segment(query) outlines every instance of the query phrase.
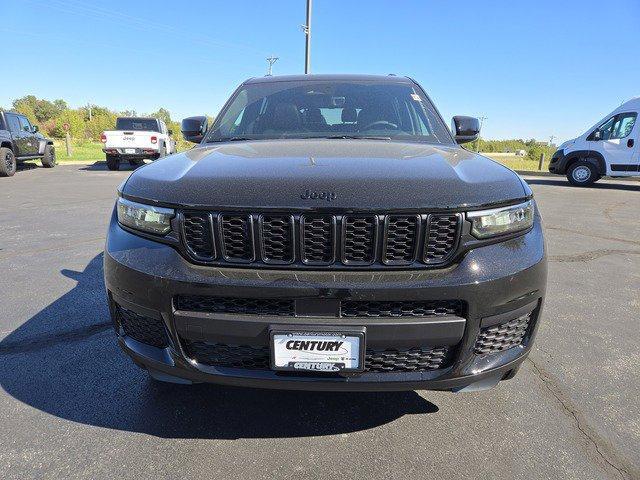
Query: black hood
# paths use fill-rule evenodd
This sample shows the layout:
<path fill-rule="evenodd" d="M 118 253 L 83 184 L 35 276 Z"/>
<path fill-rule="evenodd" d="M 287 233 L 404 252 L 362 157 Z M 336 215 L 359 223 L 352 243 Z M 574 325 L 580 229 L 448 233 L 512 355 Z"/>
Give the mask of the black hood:
<path fill-rule="evenodd" d="M 277 208 L 300 210 L 319 207 L 343 209 L 389 210 L 475 207 L 501 203 L 525 197 L 530 194 L 514 172 L 489 159 L 455 146 L 443 146 L 379 140 L 307 140 L 268 140 L 206 145 L 159 160 L 134 172 L 125 184 L 123 193 L 130 197 L 168 205 L 197 206 L 213 208 L 228 207 Z"/>

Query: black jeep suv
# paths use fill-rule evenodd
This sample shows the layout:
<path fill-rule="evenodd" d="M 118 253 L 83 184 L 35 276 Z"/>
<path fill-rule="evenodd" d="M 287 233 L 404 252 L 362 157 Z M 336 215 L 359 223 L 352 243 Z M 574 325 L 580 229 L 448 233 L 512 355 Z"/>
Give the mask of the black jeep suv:
<path fill-rule="evenodd" d="M 412 79 L 377 76 L 310 75 L 253 79 L 241 84 L 208 130 L 205 116 L 183 120 L 184 137 L 199 144 L 196 148 L 135 171 L 120 188 L 107 237 L 104 273 L 112 318 L 121 348 L 155 379 L 183 383 L 202 382 L 293 389 L 358 390 L 431 389 L 465 391 L 488 388 L 514 375 L 531 348 L 543 306 L 547 269 L 541 218 L 528 185 L 511 170 L 456 145 L 478 137 L 478 120 L 468 117 L 454 117 L 452 135 L 425 92 Z"/>
<path fill-rule="evenodd" d="M 52 140 L 46 138 L 38 131 L 38 127 L 31 124 L 27 117 L 18 113 L 0 111 L 0 177 L 13 176 L 17 168 L 17 162 L 27 160 L 40 159 L 43 167 L 52 169 L 56 164 L 56 155 Z"/>

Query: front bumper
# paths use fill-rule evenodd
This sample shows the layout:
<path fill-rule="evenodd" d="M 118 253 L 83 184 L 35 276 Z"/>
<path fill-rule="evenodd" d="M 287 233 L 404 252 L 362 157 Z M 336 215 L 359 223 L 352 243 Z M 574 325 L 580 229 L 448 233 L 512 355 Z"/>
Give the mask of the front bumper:
<path fill-rule="evenodd" d="M 547 270 L 544 240 L 539 216 L 532 231 L 514 239 L 469 251 L 458 264 L 446 269 L 415 271 L 305 271 L 207 267 L 190 264 L 172 247 L 142 238 L 120 228 L 114 216 L 109 229 L 104 260 L 105 281 L 111 309 L 122 349 L 140 366 L 148 369 L 153 376 L 175 381 L 206 382 L 255 387 L 317 390 L 406 390 L 421 389 L 456 390 L 471 386 L 490 386 L 515 372 L 530 350 L 537 329 L 545 291 Z M 185 348 L 185 340 L 194 340 L 237 345 L 264 346 L 270 325 L 302 324 L 306 325 L 357 326 L 367 328 L 367 346 L 381 350 L 439 344 L 449 346 L 453 356 L 444 367 L 431 370 L 375 372 L 369 371 L 353 376 L 304 375 L 261 369 L 225 367 L 196 362 Z M 314 298 L 373 301 L 459 300 L 466 306 L 460 316 L 405 318 L 268 317 L 177 310 L 174 299 L 179 295 L 196 295 L 249 298 Z M 515 318 L 525 312 L 531 312 L 531 323 L 520 345 L 495 353 L 477 354 L 476 342 L 482 328 Z M 154 347 L 127 336 L 117 324 L 117 307 L 161 322 L 169 338 L 167 347 Z"/>
<path fill-rule="evenodd" d="M 564 153 L 564 150 L 560 149 L 553 154 L 548 168 L 550 173 L 561 174 L 566 174 L 566 161 Z"/>

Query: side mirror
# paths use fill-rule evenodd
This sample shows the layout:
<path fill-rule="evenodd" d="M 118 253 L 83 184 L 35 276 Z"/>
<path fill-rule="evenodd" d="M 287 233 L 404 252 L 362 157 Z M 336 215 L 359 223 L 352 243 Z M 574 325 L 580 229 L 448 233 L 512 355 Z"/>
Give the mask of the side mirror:
<path fill-rule="evenodd" d="M 33 125 L 32 127 L 32 131 L 33 133 L 37 133 L 39 131 L 39 127 L 37 125 Z"/>
<path fill-rule="evenodd" d="M 457 143 L 462 144 L 472 142 L 478 138 L 480 133 L 480 123 L 477 118 L 465 116 L 454 116 L 452 122 L 452 129 Z"/>
<path fill-rule="evenodd" d="M 181 127 L 181 131 L 184 138 L 188 141 L 194 143 L 200 143 L 202 140 L 208 128 L 208 120 L 206 116 L 196 116 L 194 117 L 190 117 L 182 120 Z"/>
<path fill-rule="evenodd" d="M 168 135 L 173 135 L 173 131 L 172 129 L 168 129 Z"/>

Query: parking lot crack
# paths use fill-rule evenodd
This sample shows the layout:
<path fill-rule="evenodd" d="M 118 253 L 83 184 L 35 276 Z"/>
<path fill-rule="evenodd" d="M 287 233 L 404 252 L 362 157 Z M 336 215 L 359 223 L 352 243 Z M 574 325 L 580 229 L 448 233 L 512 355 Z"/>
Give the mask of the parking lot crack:
<path fill-rule="evenodd" d="M 559 226 L 547 225 L 545 228 L 548 230 L 555 230 L 568 233 L 577 234 L 579 235 L 597 239 L 606 240 L 633 245 L 640 246 L 640 241 L 634 240 L 625 239 L 603 235 L 594 234 Z"/>
<path fill-rule="evenodd" d="M 72 330 L 51 334 L 42 335 L 15 341 L 5 341 L 0 344 L 0 356 L 10 355 L 30 352 L 50 347 L 57 344 L 83 340 L 112 328 L 112 322 L 102 322 L 104 323 L 95 324 Z"/>
<path fill-rule="evenodd" d="M 561 389 L 556 381 L 551 374 L 541 367 L 529 356 L 526 361 L 531 364 L 534 373 L 543 383 L 546 389 L 550 392 L 560 405 L 563 411 L 572 418 L 580 435 L 591 445 L 599 459 L 616 472 L 619 477 L 623 479 L 640 479 L 640 470 L 631 464 L 618 453 L 614 449 L 610 441 L 604 438 L 596 432 L 594 428 L 590 426 L 585 417 Z"/>
<path fill-rule="evenodd" d="M 558 262 L 562 263 L 567 262 L 587 262 L 609 255 L 640 255 L 640 250 L 609 249 L 600 249 L 577 254 L 559 255 L 553 255 L 549 256 L 549 262 Z"/>

